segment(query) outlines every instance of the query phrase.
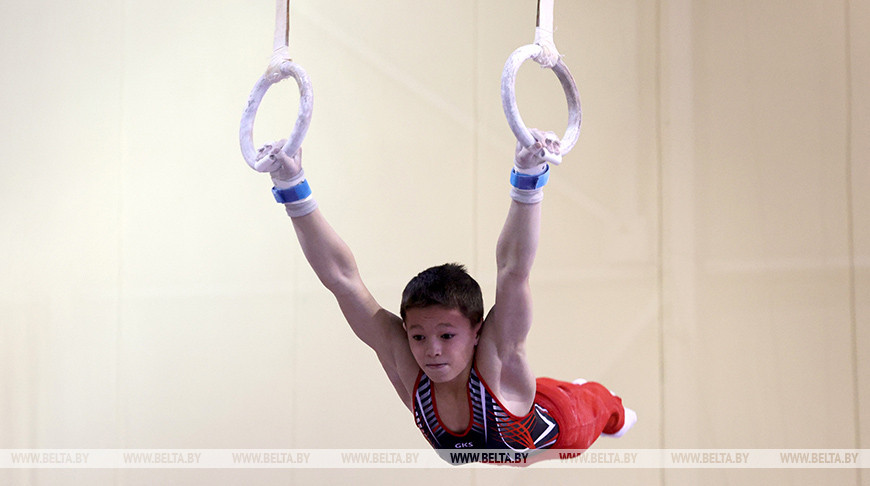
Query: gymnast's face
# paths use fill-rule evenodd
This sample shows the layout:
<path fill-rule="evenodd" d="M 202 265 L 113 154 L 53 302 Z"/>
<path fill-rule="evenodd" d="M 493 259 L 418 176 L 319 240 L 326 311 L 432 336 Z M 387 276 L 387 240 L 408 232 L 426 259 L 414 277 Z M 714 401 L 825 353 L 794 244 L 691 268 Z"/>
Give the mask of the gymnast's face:
<path fill-rule="evenodd" d="M 405 324 L 411 351 L 417 363 L 434 383 L 444 383 L 456 380 L 467 380 L 479 334 L 481 323 L 474 324 L 457 309 L 438 306 L 407 309 Z"/>

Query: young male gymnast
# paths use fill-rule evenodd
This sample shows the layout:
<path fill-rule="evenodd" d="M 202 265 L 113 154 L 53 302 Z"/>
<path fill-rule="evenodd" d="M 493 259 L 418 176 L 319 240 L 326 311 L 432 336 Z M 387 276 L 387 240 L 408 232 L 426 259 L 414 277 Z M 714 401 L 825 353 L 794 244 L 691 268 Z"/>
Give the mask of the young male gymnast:
<path fill-rule="evenodd" d="M 497 282 L 495 303 L 485 318 L 481 288 L 460 264 L 448 264 L 427 269 L 412 279 L 403 292 L 399 317 L 381 307 L 361 280 L 352 252 L 325 219 L 311 193 L 301 166 L 301 151 L 291 158 L 282 153 L 283 141 L 263 146 L 257 156 L 271 171 L 276 201 L 285 205 L 306 258 L 324 286 L 333 293 L 352 331 L 374 351 L 402 401 L 414 415 L 416 424 L 434 449 L 502 449 L 533 453 L 546 449 L 586 450 L 600 435 L 622 436 L 637 420 L 634 412 L 622 406 L 621 400 L 600 384 L 580 381 L 571 383 L 533 376 L 524 347 L 532 322 L 532 301 L 529 278 L 539 239 L 543 187 L 549 176 L 549 162 L 560 163 L 558 139 L 553 134 L 534 131 L 537 144 L 527 149 L 517 144 L 513 171 L 510 208 L 497 245 Z"/>

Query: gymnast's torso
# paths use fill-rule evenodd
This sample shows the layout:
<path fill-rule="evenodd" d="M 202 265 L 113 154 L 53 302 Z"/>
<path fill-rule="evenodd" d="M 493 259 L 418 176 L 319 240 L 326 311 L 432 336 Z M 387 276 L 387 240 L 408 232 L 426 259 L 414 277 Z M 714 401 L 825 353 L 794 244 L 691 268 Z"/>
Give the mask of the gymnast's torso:
<path fill-rule="evenodd" d="M 470 373 L 468 384 L 468 394 L 471 405 L 471 419 L 465 431 L 460 433 L 451 432 L 442 423 L 439 417 L 431 380 L 421 371 L 418 376 L 413 393 L 413 408 L 416 424 L 434 449 L 461 449 L 465 448 L 486 449 L 508 449 L 521 452 L 537 449 L 545 449 L 553 446 L 559 434 L 559 427 L 546 410 L 534 403 L 530 412 L 524 417 L 518 417 L 510 414 L 493 394 L 473 366 Z"/>

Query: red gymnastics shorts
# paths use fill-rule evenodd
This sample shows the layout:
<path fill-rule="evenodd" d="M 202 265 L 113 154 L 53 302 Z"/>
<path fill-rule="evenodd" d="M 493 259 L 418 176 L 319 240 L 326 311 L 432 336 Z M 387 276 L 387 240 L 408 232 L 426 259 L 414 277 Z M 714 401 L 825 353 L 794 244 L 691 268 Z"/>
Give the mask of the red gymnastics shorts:
<path fill-rule="evenodd" d="M 622 428 L 625 418 L 625 411 L 620 398 L 611 394 L 609 390 L 599 383 L 589 382 L 580 385 L 547 378 L 536 378 L 537 387 L 535 402 L 546 409 L 559 426 L 559 435 L 553 449 L 587 449 L 602 434 L 614 434 Z"/>

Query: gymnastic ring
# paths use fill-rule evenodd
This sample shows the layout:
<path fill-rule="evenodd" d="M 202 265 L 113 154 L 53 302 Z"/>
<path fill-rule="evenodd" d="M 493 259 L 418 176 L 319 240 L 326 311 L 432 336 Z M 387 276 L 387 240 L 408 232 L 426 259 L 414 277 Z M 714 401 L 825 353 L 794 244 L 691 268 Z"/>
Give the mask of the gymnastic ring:
<path fill-rule="evenodd" d="M 292 76 L 296 81 L 300 92 L 299 108 L 297 118 L 294 127 L 283 148 L 284 153 L 291 157 L 299 150 L 306 135 L 311 119 L 313 108 L 313 94 L 310 80 L 302 67 L 290 61 L 285 61 L 280 66 L 279 70 L 268 73 L 259 79 L 250 93 L 247 105 L 241 120 L 239 136 L 240 145 L 243 156 L 248 165 L 255 170 L 265 172 L 256 166 L 257 154 L 253 144 L 253 127 L 258 108 L 265 94 L 272 85 Z"/>
<path fill-rule="evenodd" d="M 525 147 L 530 147 L 535 143 L 535 139 L 524 123 L 518 109 L 515 91 L 516 77 L 520 67 L 526 60 L 531 59 L 541 54 L 543 48 L 536 44 L 529 44 L 515 50 L 508 59 L 504 68 L 501 83 L 502 100 L 504 112 L 511 129 L 519 142 Z M 566 96 L 569 114 L 568 126 L 561 140 L 560 147 L 561 156 L 567 154 L 578 141 L 582 117 L 579 93 L 574 79 L 567 67 L 560 58 L 552 68 L 561 83 Z"/>

